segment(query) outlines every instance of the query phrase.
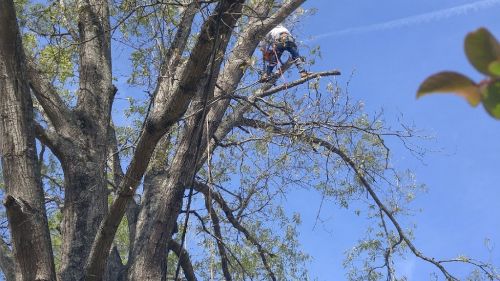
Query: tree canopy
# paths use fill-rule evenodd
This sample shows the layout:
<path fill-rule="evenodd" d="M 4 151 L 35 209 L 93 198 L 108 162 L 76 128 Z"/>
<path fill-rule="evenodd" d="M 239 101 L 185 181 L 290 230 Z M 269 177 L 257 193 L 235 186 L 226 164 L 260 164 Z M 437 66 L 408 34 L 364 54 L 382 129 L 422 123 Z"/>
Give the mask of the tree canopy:
<path fill-rule="evenodd" d="M 371 116 L 363 111 L 363 103 L 350 100 L 348 85 L 339 85 L 335 78 L 341 71 L 332 69 L 312 73 L 297 80 L 290 60 L 278 67 L 281 75 L 263 83 L 256 82 L 261 71 L 257 46 L 266 34 L 278 24 L 285 23 L 291 29 L 311 12 L 300 7 L 306 0 L 216 0 L 212 1 L 168 0 L 162 1 L 140 0 L 109 1 L 99 0 L 52 0 L 48 1 L 2 0 L 0 4 L 0 126 L 3 176 L 2 191 L 9 228 L 0 241 L 0 267 L 7 280 L 151 280 L 211 280 L 308 280 L 307 263 L 310 257 L 301 250 L 297 236 L 300 214 L 290 214 L 284 209 L 287 194 L 297 187 L 319 192 L 327 203 L 347 208 L 355 202 L 363 202 L 365 214 L 373 224 L 346 257 L 347 280 L 406 280 L 395 270 L 393 258 L 411 254 L 435 266 L 437 272 L 448 280 L 460 280 L 446 267 L 451 262 L 467 264 L 474 270 L 470 278 L 500 279 L 493 265 L 465 257 L 444 260 L 428 256 L 412 243 L 412 228 L 399 222 L 420 189 L 412 174 L 392 166 L 388 140 L 396 139 L 417 156 L 422 151 L 410 142 L 417 134 L 412 126 L 388 127 L 382 115 Z M 317 55 L 312 51 L 308 63 L 312 65 Z"/>

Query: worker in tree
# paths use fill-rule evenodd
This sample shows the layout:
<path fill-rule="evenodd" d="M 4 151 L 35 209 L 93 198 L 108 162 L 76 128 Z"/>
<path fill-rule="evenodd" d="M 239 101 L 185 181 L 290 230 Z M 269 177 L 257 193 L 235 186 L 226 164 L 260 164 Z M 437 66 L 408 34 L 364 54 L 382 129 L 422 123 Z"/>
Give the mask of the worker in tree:
<path fill-rule="evenodd" d="M 302 78 L 306 77 L 309 73 L 303 68 L 304 59 L 299 54 L 295 40 L 287 28 L 282 25 L 278 25 L 270 31 L 266 36 L 260 47 L 263 54 L 263 59 L 265 67 L 265 72 L 259 81 L 264 82 L 268 81 L 272 76 L 273 70 L 280 60 L 284 51 L 288 51 L 290 54 L 293 61 L 297 67 Z"/>

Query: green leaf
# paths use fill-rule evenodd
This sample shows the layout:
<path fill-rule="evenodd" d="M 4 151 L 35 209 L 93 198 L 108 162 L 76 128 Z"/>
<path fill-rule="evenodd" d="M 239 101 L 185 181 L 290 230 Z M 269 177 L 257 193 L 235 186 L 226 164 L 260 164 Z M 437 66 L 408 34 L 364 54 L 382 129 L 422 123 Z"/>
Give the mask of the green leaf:
<path fill-rule="evenodd" d="M 496 76 L 500 77 L 500 60 L 496 60 L 498 61 L 491 62 L 488 67 L 490 73 L 491 73 Z"/>
<path fill-rule="evenodd" d="M 500 119 L 500 80 L 487 81 L 481 88 L 482 102 L 484 107 L 489 114 L 496 119 Z"/>
<path fill-rule="evenodd" d="M 433 75 L 427 78 L 420 86 L 417 92 L 417 98 L 421 97 L 421 96 L 433 93 L 454 93 L 465 98 L 472 106 L 476 106 L 480 103 L 481 97 L 478 85 L 473 81 L 469 78 L 459 73 L 449 71 L 445 71 Z"/>
<path fill-rule="evenodd" d="M 491 75 L 498 76 L 494 72 L 492 73 L 489 68 L 490 64 L 495 61 L 500 60 L 500 45 L 496 39 L 486 28 L 481 28 L 477 30 L 468 34 L 465 39 L 465 52 L 470 63 L 480 72 L 486 75 L 493 76 Z"/>

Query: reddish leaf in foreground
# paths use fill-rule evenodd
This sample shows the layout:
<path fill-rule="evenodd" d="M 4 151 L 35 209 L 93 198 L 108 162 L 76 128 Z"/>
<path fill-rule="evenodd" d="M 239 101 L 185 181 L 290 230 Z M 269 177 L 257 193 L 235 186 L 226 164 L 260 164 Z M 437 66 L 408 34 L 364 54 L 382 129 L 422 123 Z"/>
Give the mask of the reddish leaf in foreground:
<path fill-rule="evenodd" d="M 421 96 L 433 93 L 453 93 L 460 96 L 464 97 L 472 106 L 476 106 L 481 102 L 481 97 L 478 85 L 474 81 L 467 77 L 457 72 L 445 71 L 433 75 L 427 78 L 420 86 L 417 92 L 417 98 Z"/>

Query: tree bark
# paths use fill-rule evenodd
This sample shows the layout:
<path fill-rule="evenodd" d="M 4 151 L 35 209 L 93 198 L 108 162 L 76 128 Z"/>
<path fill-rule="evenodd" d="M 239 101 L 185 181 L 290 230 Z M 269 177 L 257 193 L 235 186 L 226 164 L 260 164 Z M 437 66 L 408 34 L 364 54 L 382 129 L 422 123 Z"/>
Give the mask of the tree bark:
<path fill-rule="evenodd" d="M 135 230 L 144 230 L 146 226 L 149 226 L 151 220 L 159 208 L 161 208 L 160 204 L 162 203 L 160 198 L 161 194 L 162 183 L 166 180 L 168 175 L 165 170 L 159 170 L 151 169 L 145 176 L 143 185 L 144 191 L 143 197 L 141 203 L 141 207 L 138 215 Z M 151 237 L 148 236 L 151 234 L 146 231 L 139 231 L 138 234 L 130 238 L 134 238 L 131 242 L 132 246 L 129 258 L 129 266 L 133 267 L 136 262 L 140 259 L 139 254 L 145 254 L 140 248 L 144 246 Z M 156 280 L 161 280 L 166 277 L 167 269 L 167 244 L 159 245 L 159 247 L 165 248 L 162 250 L 158 250 L 164 254 L 155 257 L 155 261 L 158 271 L 155 276 Z M 143 279 L 146 280 L 155 280 L 153 279 Z"/>
<path fill-rule="evenodd" d="M 14 3 L 10 0 L 2 0 L 0 4 L 0 127 L 2 162 L 3 171 L 6 190 L 5 203 L 12 238 L 14 257 L 17 265 L 16 270 L 16 279 L 29 281 L 36 280 L 55 280 L 55 270 L 44 201 L 44 196 L 39 173 L 34 132 L 33 107 L 25 71 L 25 58 L 15 12 Z"/>
<path fill-rule="evenodd" d="M 61 247 L 62 256 L 61 259 L 61 271 L 59 274 L 62 280 L 82 280 L 83 276 L 82 265 L 86 262 L 94 236 L 107 209 L 107 195 L 105 177 L 105 159 L 90 158 L 75 156 L 62 161 L 65 178 L 65 193 L 62 225 L 61 226 L 63 243 Z M 74 149 L 73 152 L 85 153 L 79 149 Z"/>
<path fill-rule="evenodd" d="M 35 128 L 42 141 L 46 141 L 61 162 L 65 176 L 65 202 L 63 210 L 60 280 L 101 280 L 110 276 L 108 271 L 104 277 L 107 259 L 116 261 L 116 250 L 110 250 L 116 229 L 127 207 L 147 167 L 153 151 L 161 137 L 184 115 L 190 105 L 193 113 L 202 108 L 199 102 L 213 95 L 221 64 L 234 27 L 241 15 L 243 0 L 218 1 L 212 15 L 202 25 L 199 36 L 186 62 L 180 64 L 199 2 L 191 1 L 185 8 L 177 34 L 167 55 L 154 97 L 154 105 L 144 127 L 126 175 L 119 182 L 118 195 L 107 216 L 106 159 L 111 106 L 116 90 L 112 84 L 109 11 L 108 2 L 104 0 L 78 0 L 78 25 L 79 77 L 78 100 L 75 109 L 69 109 L 59 97 L 57 91 L 30 62 L 28 75 L 33 92 L 42 106 L 53 128 L 49 131 L 41 126 Z M 132 280 L 163 280 L 166 266 L 162 269 L 168 244 L 182 204 L 182 198 L 185 187 L 190 184 L 202 161 L 195 159 L 200 145 L 198 136 L 205 132 L 199 122 L 205 118 L 202 114 L 195 114 L 188 122 L 167 178 L 153 190 L 149 207 L 144 206 L 138 219 L 136 209 L 127 213 L 131 219 L 130 238 L 139 241 L 131 246 L 129 275 Z M 289 14 L 305 0 L 295 0 L 288 2 L 266 21 L 270 0 L 257 9 L 256 15 L 261 19 L 252 18 L 252 29 L 241 38 L 225 68 L 225 73 L 217 80 L 223 88 L 218 88 L 217 95 L 231 94 L 239 83 L 244 72 L 242 65 L 250 58 L 261 36 Z M 210 113 L 211 133 L 218 127 L 229 103 L 225 102 Z M 13 197 L 9 202 L 18 209 L 27 204 L 23 201 Z M 207 143 L 211 136 L 205 134 L 202 146 Z M 199 100 L 193 105 L 192 100 L 197 94 Z M 108 270 L 118 263 L 109 263 Z"/>

